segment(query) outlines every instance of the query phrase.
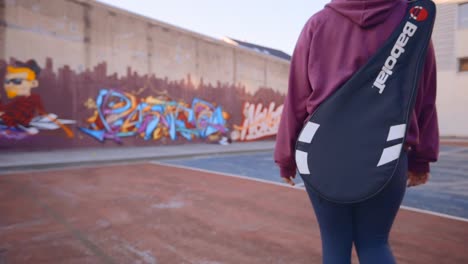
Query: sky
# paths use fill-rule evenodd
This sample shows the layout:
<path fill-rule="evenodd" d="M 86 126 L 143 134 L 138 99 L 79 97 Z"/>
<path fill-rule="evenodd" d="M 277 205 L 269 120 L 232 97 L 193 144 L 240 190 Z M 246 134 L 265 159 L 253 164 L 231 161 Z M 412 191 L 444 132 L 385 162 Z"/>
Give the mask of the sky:
<path fill-rule="evenodd" d="M 219 39 L 225 36 L 281 50 L 287 53 L 292 54 L 299 35 L 306 21 L 316 12 L 322 8 L 329 0 L 238 0 L 234 1 L 220 0 L 98 0 L 98 1 L 183 28 Z"/>

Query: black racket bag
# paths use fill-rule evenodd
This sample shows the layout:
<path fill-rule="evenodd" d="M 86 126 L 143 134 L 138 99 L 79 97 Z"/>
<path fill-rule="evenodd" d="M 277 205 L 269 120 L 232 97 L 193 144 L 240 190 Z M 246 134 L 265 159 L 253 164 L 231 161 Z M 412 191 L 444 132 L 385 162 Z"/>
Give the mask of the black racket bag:
<path fill-rule="evenodd" d="M 425 60 L 435 18 L 436 9 L 434 3 L 428 0 L 410 1 L 407 12 L 401 23 L 375 55 L 343 85 L 320 105 L 303 127 L 296 143 L 295 157 L 298 170 L 305 184 L 325 199 L 337 203 L 353 203 L 363 201 L 375 195 L 386 186 L 396 171 L 401 155 L 411 114 L 416 96 L 418 84 Z"/>

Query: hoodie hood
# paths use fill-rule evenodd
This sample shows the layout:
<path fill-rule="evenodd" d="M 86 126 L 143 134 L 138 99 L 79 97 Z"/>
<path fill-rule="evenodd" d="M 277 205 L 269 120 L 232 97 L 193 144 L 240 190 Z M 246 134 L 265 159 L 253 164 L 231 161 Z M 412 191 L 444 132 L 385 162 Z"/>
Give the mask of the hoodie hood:
<path fill-rule="evenodd" d="M 377 25 L 383 23 L 392 12 L 395 6 L 402 2 L 402 0 L 374 0 L 370 1 L 362 0 L 332 0 L 326 7 L 330 8 L 336 12 L 346 17 L 356 24 L 363 28 L 369 28 Z"/>

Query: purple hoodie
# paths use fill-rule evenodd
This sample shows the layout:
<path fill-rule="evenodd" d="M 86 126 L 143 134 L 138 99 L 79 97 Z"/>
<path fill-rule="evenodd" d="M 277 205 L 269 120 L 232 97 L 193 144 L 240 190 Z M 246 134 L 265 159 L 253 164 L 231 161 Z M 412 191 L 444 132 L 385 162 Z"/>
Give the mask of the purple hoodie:
<path fill-rule="evenodd" d="M 310 116 L 323 101 L 350 78 L 384 43 L 404 17 L 407 5 L 405 0 L 376 0 L 372 1 L 358 0 L 334 0 L 322 10 L 311 17 L 304 27 L 297 42 L 291 61 L 288 92 L 285 101 L 275 147 L 274 160 L 279 165 L 282 177 L 288 177 L 296 174 L 296 166 L 294 157 L 296 140 L 303 126 Z M 436 94 L 436 66 L 433 46 L 431 42 L 419 85 L 418 95 L 412 117 L 406 141 L 407 145 L 411 147 L 409 154 L 409 170 L 413 172 L 429 172 L 429 163 L 437 160 L 439 148 L 439 139 L 437 117 L 435 104 Z"/>

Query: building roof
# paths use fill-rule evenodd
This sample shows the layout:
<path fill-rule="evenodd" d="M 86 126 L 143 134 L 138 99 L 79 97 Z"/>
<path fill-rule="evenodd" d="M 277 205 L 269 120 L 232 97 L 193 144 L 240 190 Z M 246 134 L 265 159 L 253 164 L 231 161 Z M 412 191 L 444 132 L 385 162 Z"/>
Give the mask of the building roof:
<path fill-rule="evenodd" d="M 273 56 L 286 60 L 290 61 L 292 57 L 288 54 L 282 51 L 251 43 L 234 39 L 228 37 L 224 37 L 223 40 L 228 43 L 238 46 L 250 49 L 264 54 Z"/>

